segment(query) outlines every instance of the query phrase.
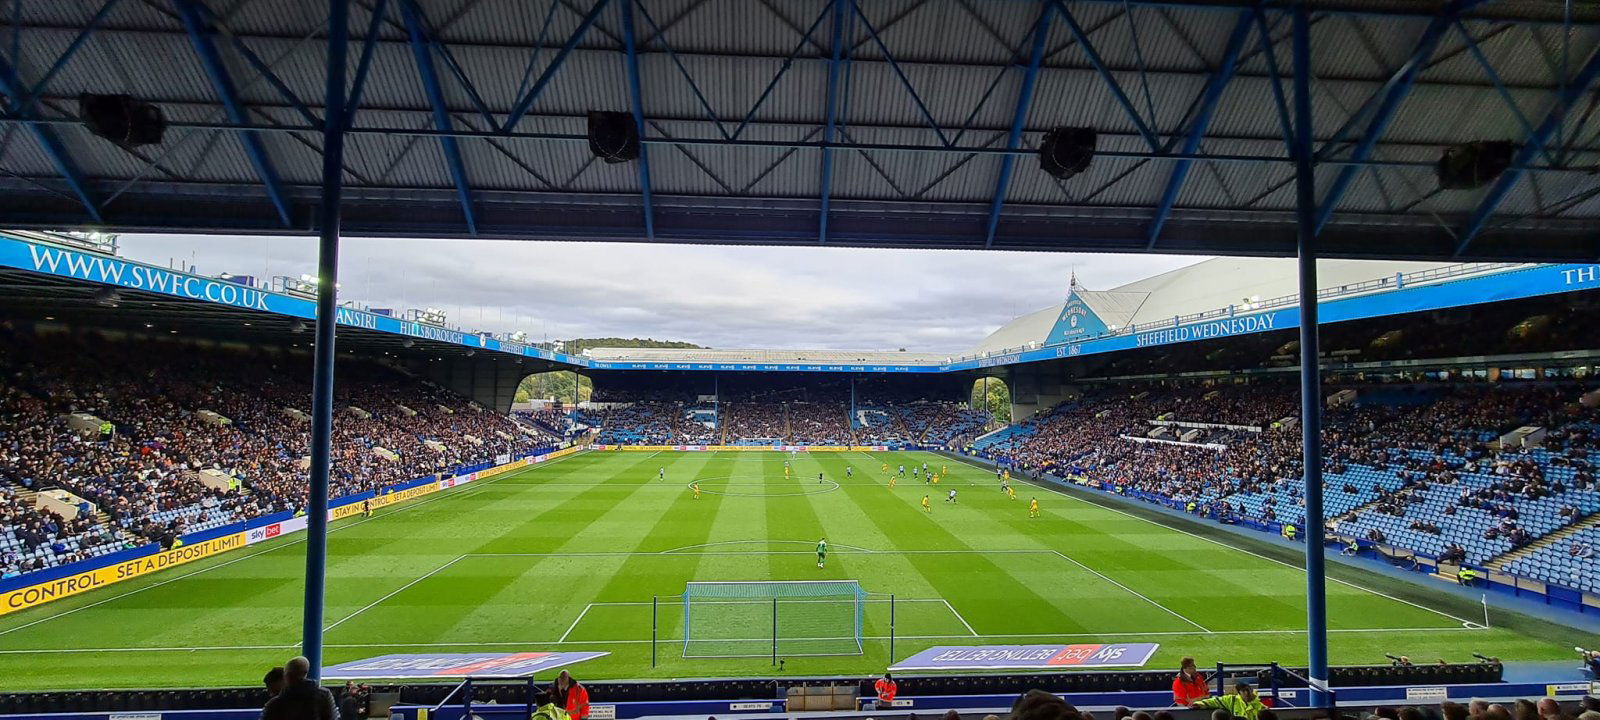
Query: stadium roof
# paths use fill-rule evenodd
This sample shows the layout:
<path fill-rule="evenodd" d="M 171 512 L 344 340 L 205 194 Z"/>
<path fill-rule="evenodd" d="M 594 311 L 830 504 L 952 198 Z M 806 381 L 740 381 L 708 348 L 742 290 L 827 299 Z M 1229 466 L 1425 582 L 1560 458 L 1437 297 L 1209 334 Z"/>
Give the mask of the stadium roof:
<path fill-rule="evenodd" d="M 1297 261 L 1286 258 L 1225 257 L 1208 260 L 1103 291 L 1074 288 L 1073 293 L 1112 331 L 1230 307 L 1244 313 L 1274 307 L 1297 304 Z M 1396 284 L 1384 281 L 1403 275 L 1417 278 L 1411 286 L 1421 285 L 1429 275 L 1440 281 L 1515 270 L 1519 265 L 1493 264 L 1458 264 L 1391 261 L 1323 260 L 1318 263 L 1319 290 L 1344 296 L 1390 291 Z M 996 330 L 965 355 L 1001 352 L 1047 342 L 1070 300 L 1022 316 Z"/>
<path fill-rule="evenodd" d="M 344 153 L 344 231 L 352 235 L 1285 255 L 1295 248 L 1294 193 L 1281 102 L 1291 90 L 1287 2 L 1132 0 L 354 0 L 351 13 L 350 75 L 360 102 Z M 13 46 L 0 65 L 0 92 L 7 96 L 0 146 L 0 210 L 13 226 L 225 233 L 312 232 L 320 175 L 328 3 L 308 0 L 58 0 L 15 3 Z M 1597 254 L 1592 228 L 1600 217 L 1595 80 L 1600 74 L 1600 6 L 1554 0 L 1306 0 L 1311 16 L 1313 106 L 1322 250 L 1327 257 L 1589 259 Z M 83 93 L 127 93 L 160 106 L 170 123 L 162 143 L 127 149 L 90 134 L 79 121 L 78 96 Z M 1477 190 L 1439 190 L 1432 169 L 1445 145 L 1500 138 L 1520 145 L 1511 169 Z M 1098 130 L 1097 156 L 1087 172 L 1059 182 L 1041 171 L 1033 154 L 1045 129 L 1078 125 Z M 586 144 L 586 112 L 632 112 L 643 127 L 645 154 L 638 163 L 598 162 Z"/>

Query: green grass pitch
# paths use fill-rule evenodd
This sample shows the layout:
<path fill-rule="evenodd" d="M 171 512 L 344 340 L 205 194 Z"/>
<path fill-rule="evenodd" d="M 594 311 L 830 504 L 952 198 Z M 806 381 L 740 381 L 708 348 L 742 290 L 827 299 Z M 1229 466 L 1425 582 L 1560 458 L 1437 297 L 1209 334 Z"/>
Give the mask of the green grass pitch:
<path fill-rule="evenodd" d="M 925 453 L 801 453 L 784 479 L 785 452 L 676 453 L 589 452 L 335 523 L 329 542 L 325 643 L 328 664 L 395 652 L 581 649 L 612 653 L 575 669 L 580 678 L 745 676 L 774 674 L 768 658 L 682 658 L 682 612 L 676 599 L 687 581 L 854 579 L 875 596 L 866 606 L 863 655 L 787 658 L 784 675 L 874 674 L 890 663 L 887 595 L 895 595 L 895 655 L 902 658 L 928 646 L 1148 640 L 1162 644 L 1152 667 L 1171 667 L 1182 654 L 1208 662 L 1304 662 L 1304 573 L 1281 559 L 1224 544 L 1094 502 L 1019 482 L 1016 501 L 1002 496 L 991 472 Z M 0 671 L 8 690 L 252 685 L 267 667 L 295 654 L 301 620 L 304 535 L 299 534 L 0 618 Z M 1328 589 L 1332 659 L 1337 665 L 1382 662 L 1384 651 L 1469 663 L 1474 651 L 1514 660 L 1566 659 L 1560 633 L 1499 622 L 1487 630 L 1475 605 L 1346 569 Z M 951 469 L 936 490 L 909 478 L 890 490 L 881 465 L 922 464 Z M 659 665 L 651 667 L 651 596 L 672 596 L 660 605 Z M 832 547 L 825 570 L 816 567 L 814 544 L 825 535 Z M 1028 518 L 1028 498 L 1039 497 L 1044 516 Z M 952 486 L 960 493 L 955 505 L 942 500 Z M 919 508 L 923 494 L 931 495 L 932 512 Z M 687 488 L 693 480 L 704 490 L 697 500 Z"/>

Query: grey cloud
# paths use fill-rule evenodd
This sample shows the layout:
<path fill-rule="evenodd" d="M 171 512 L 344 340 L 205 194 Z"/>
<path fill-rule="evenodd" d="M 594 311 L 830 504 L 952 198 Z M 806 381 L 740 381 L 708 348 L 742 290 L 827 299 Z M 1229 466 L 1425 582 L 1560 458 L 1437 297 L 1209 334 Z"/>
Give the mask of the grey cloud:
<path fill-rule="evenodd" d="M 616 336 L 684 340 L 714 347 L 766 347 L 960 352 L 1016 316 L 1062 301 L 1073 269 L 1088 288 L 1107 288 L 1200 261 L 1195 257 L 881 250 L 830 248 L 763 248 L 667 245 L 352 239 L 343 241 L 340 277 L 341 297 L 381 308 L 443 307 L 455 325 L 498 332 L 523 330 L 538 338 Z M 125 256 L 166 266 L 172 257 L 207 274 L 298 275 L 315 271 L 315 239 L 123 235 Z"/>

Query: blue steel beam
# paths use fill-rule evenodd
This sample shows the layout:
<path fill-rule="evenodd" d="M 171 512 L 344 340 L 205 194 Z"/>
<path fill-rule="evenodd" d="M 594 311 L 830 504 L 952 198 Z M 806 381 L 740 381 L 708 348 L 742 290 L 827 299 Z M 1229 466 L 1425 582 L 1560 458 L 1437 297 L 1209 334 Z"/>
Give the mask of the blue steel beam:
<path fill-rule="evenodd" d="M 1033 42 L 1014 111 L 1012 123 L 1007 136 L 1006 149 L 1015 151 L 1020 145 L 1026 119 L 1032 100 L 1039 70 L 1043 60 L 1054 7 L 1050 0 L 1044 0 L 1041 4 L 1041 11 L 1035 26 Z M 1016 154 L 1005 154 L 1002 159 L 985 231 L 985 248 L 992 247 L 996 235 L 1001 214 L 1017 158 Z"/>
<path fill-rule="evenodd" d="M 318 122 L 309 109 L 272 69 L 270 65 L 264 61 L 236 35 L 230 32 L 223 32 L 224 36 L 235 50 L 260 76 L 266 82 L 288 102 L 302 118 L 313 125 Z M 216 16 L 208 7 L 202 9 L 206 12 L 205 19 L 215 27 L 222 28 Z"/>
<path fill-rule="evenodd" d="M 414 0 L 400 0 L 400 7 L 423 88 L 431 106 L 435 127 L 442 132 L 451 132 L 453 127 L 432 55 L 432 45 L 423 26 L 422 18 Z M 438 139 L 460 203 L 469 235 L 477 235 L 477 227 L 471 191 L 456 138 L 450 135 L 443 135 Z"/>
<path fill-rule="evenodd" d="M 839 105 L 838 88 L 843 50 L 843 32 L 845 17 L 845 3 L 850 0 L 832 0 L 833 23 L 831 42 L 831 55 L 827 82 L 826 117 L 822 142 L 824 146 L 821 153 L 820 202 L 818 244 L 826 243 L 828 236 L 828 228 L 831 200 L 831 182 L 833 174 L 833 150 L 831 145 L 834 141 Z"/>
<path fill-rule="evenodd" d="M 240 100 L 233 82 L 213 42 L 214 29 L 205 21 L 203 12 L 195 0 L 173 0 L 174 8 L 183 24 L 198 58 L 230 121 L 239 127 L 251 124 L 248 112 Z M 243 149 L 262 184 L 283 225 L 288 228 L 292 223 L 291 211 L 278 174 L 266 152 L 259 134 L 255 130 L 243 129 L 237 132 Z"/>
<path fill-rule="evenodd" d="M 1498 207 L 1526 171 L 1526 167 L 1543 149 L 1552 136 L 1563 126 L 1572 107 L 1600 77 L 1600 49 L 1596 49 L 1575 77 L 1560 89 L 1554 105 L 1543 120 L 1514 156 L 1511 168 L 1502 173 L 1484 197 L 1461 232 L 1455 252 L 1456 257 L 1462 255 L 1474 239 L 1484 228 Z"/>
<path fill-rule="evenodd" d="M 780 80 L 792 66 L 794 61 L 807 44 L 815 44 L 810 37 L 821 23 L 831 12 L 831 7 L 825 7 L 807 29 L 789 55 L 785 58 L 780 67 L 758 97 L 756 101 L 744 116 L 740 123 L 732 134 L 733 139 L 738 139 L 757 113 L 767 100 Z"/>
<path fill-rule="evenodd" d="M 1511 112 L 1527 136 L 1532 136 L 1534 132 L 1531 122 L 1527 119 L 1503 82 L 1500 76 L 1464 24 L 1457 20 L 1453 25 L 1471 54 L 1485 73 L 1504 103 Z M 1545 148 L 1544 155 L 1548 163 L 1556 164 L 1556 160 Z"/>
<path fill-rule="evenodd" d="M 1117 103 L 1124 111 L 1140 136 L 1144 139 L 1152 151 L 1161 152 L 1160 145 L 1155 135 L 1121 87 L 1093 45 L 1085 31 L 1061 0 L 1052 0 L 1077 43 L 1108 89 Z"/>
<path fill-rule="evenodd" d="M 637 8 L 647 24 L 653 30 L 653 34 L 645 40 L 644 45 L 648 45 L 653 40 L 658 42 L 687 84 L 702 109 L 721 135 L 727 140 L 733 137 L 728 131 L 695 80 L 665 37 L 663 28 L 657 24 L 645 6 L 641 3 Z"/>
<path fill-rule="evenodd" d="M 43 93 L 54 76 L 67 65 L 105 17 L 116 7 L 120 0 L 107 0 L 99 9 L 83 26 L 65 50 L 60 54 L 52 65 L 28 93 L 24 110 L 31 110 L 32 105 Z"/>
<path fill-rule="evenodd" d="M 388 0 L 378 0 L 373 10 L 361 54 L 359 58 L 355 76 L 351 83 L 346 101 L 345 123 L 347 128 L 353 126 L 356 113 L 359 109 L 374 52 L 379 36 L 379 30 L 385 18 Z"/>
<path fill-rule="evenodd" d="M 935 133 L 941 143 L 947 146 L 951 143 L 921 97 L 900 66 L 872 23 L 861 9 L 858 0 L 849 0 L 853 11 L 868 32 L 870 38 L 878 48 L 887 63 L 920 112 L 924 120 Z"/>
<path fill-rule="evenodd" d="M 640 144 L 638 164 L 638 172 L 646 240 L 654 241 L 655 235 L 652 191 L 648 157 L 648 148 L 642 141 L 646 134 L 642 108 L 642 101 L 633 15 L 633 0 L 621 0 L 624 41 L 632 114 Z"/>
<path fill-rule="evenodd" d="M 1184 139 L 1181 152 L 1185 154 L 1197 153 L 1225 88 L 1231 81 L 1236 71 L 1240 54 L 1253 25 L 1253 11 L 1246 10 L 1240 12 L 1233 31 L 1227 43 L 1221 63 L 1209 80 L 1194 118 Z M 1194 161 L 1182 160 L 1174 163 L 1168 181 L 1148 230 L 1146 250 L 1154 248 L 1177 200 Z"/>
<path fill-rule="evenodd" d="M 55 132 L 47 127 L 31 120 L 20 120 L 33 137 L 58 173 L 84 208 L 91 221 L 97 223 L 104 221 L 96 203 L 87 192 L 81 172 Z M 27 102 L 26 91 L 8 60 L 0 57 L 0 90 L 9 100 L 8 104 L 9 114 L 24 114 Z"/>
<path fill-rule="evenodd" d="M 1305 3 L 1297 3 L 1292 10 L 1294 105 L 1295 130 L 1291 153 L 1295 159 L 1298 272 L 1303 487 L 1305 516 L 1304 526 L 1308 655 L 1308 675 L 1312 708 L 1332 709 L 1328 685 L 1327 631 L 1321 424 L 1321 385 L 1319 344 L 1316 230 L 1313 224 L 1316 198 L 1312 111 L 1310 82 L 1312 77 L 1309 12 Z"/>
<path fill-rule="evenodd" d="M 1380 90 L 1382 99 L 1374 110 L 1363 134 L 1351 153 L 1350 160 L 1365 161 L 1373 151 L 1441 40 L 1461 14 L 1487 0 L 1455 0 L 1444 8 L 1430 22 L 1419 39 L 1412 55 L 1391 77 Z M 1345 166 L 1334 179 L 1318 210 L 1315 225 L 1316 232 L 1320 233 L 1336 210 L 1338 205 L 1360 171 L 1357 166 Z"/>
<path fill-rule="evenodd" d="M 595 0 L 594 6 L 582 19 L 579 25 L 546 67 L 530 89 L 516 104 L 501 127 L 506 132 L 513 130 L 522 117 L 526 114 L 577 45 L 588 32 L 608 4 L 610 0 Z"/>
<path fill-rule="evenodd" d="M 1262 52 L 1264 56 L 1279 122 L 1286 149 L 1293 146 L 1293 132 L 1279 68 L 1274 47 L 1274 42 L 1263 12 L 1258 6 L 1252 12 L 1256 24 Z"/>

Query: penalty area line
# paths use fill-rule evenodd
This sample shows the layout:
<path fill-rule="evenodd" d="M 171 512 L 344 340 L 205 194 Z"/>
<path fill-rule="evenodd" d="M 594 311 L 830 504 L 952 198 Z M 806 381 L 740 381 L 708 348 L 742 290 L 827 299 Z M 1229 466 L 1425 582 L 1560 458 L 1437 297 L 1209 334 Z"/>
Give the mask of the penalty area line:
<path fill-rule="evenodd" d="M 596 604 L 589 602 L 567 629 L 556 642 L 559 644 L 567 642 L 567 639 L 586 615 L 591 608 Z"/>
<path fill-rule="evenodd" d="M 962 624 L 968 631 L 972 637 L 981 637 L 964 617 L 946 600 L 940 599 L 944 605 Z"/>

